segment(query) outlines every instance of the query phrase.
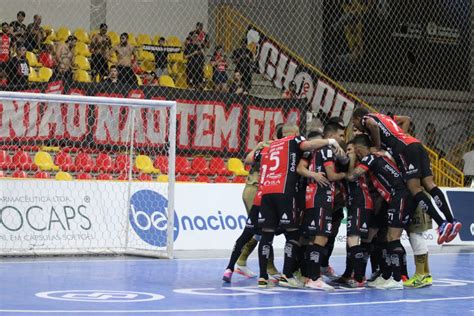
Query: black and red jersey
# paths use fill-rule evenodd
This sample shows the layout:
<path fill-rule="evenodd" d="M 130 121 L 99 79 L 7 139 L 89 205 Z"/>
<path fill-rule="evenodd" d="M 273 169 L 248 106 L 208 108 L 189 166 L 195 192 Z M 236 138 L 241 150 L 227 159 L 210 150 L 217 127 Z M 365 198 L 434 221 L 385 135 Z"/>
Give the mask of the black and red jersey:
<path fill-rule="evenodd" d="M 313 179 L 308 179 L 308 183 L 306 189 L 306 209 L 315 208 L 322 208 L 330 210 L 334 208 L 334 200 L 336 189 L 336 182 L 331 182 L 330 186 L 321 186 Z M 316 173 L 321 172 L 326 173 L 326 167 L 330 165 L 335 165 L 335 155 L 330 146 L 325 146 L 311 153 L 305 152 L 302 159 L 306 159 L 309 163 L 309 170 Z"/>
<path fill-rule="evenodd" d="M 345 181 L 346 186 L 347 190 L 348 200 L 348 206 L 352 208 L 363 208 L 371 211 L 374 207 L 372 196 L 371 196 L 368 183 L 369 183 L 368 175 L 363 175 L 354 181 Z"/>
<path fill-rule="evenodd" d="M 374 120 L 378 126 L 380 131 L 380 139 L 382 148 L 389 151 L 394 154 L 398 154 L 408 145 L 412 143 L 419 143 L 420 141 L 413 137 L 404 133 L 403 131 L 397 124 L 390 116 L 378 113 L 370 113 L 362 118 L 362 125 L 365 129 L 366 125 L 366 120 L 370 118 Z"/>
<path fill-rule="evenodd" d="M 299 146 L 306 140 L 301 136 L 289 136 L 272 142 L 269 147 L 266 147 L 261 150 L 256 151 L 255 156 L 255 161 L 260 161 L 260 186 L 263 195 L 274 193 L 289 194 L 294 196 L 298 179 L 298 175 L 296 171 L 298 163 L 302 155 L 302 151 Z"/>
<path fill-rule="evenodd" d="M 358 166 L 359 167 L 369 172 L 369 176 L 375 187 L 379 193 L 384 199 L 385 201 L 390 202 L 393 197 L 406 193 L 407 189 L 400 172 L 396 165 L 386 156 L 375 154 L 369 154 L 362 159 Z"/>

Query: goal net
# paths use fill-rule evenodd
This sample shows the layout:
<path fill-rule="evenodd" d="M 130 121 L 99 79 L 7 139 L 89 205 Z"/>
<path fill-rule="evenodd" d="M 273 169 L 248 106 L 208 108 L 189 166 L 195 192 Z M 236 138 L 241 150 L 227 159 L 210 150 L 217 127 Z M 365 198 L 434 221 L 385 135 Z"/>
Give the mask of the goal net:
<path fill-rule="evenodd" d="M 92 97 L 75 94 L 68 95 L 10 92 L 0 92 L 0 106 L 2 115 L 0 133 L 4 144 L 0 157 L 4 175 L 9 177 L 0 180 L 1 203 L 0 216 L 0 255 L 99 254 L 131 254 L 171 258 L 173 253 L 174 228 L 174 205 L 176 122 L 176 102 L 134 98 Z M 150 156 L 163 161 L 158 168 Z M 147 139 L 154 138 L 154 147 Z"/>

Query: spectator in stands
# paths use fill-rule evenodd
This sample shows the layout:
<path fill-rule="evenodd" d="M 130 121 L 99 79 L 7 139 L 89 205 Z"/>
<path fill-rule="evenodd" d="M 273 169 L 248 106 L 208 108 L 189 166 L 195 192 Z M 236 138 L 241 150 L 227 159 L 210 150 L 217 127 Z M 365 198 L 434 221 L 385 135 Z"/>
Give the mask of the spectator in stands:
<path fill-rule="evenodd" d="M 0 88 L 6 88 L 8 85 L 8 81 L 7 74 L 5 69 L 0 69 Z"/>
<path fill-rule="evenodd" d="M 447 155 L 444 151 L 437 146 L 438 140 L 438 135 L 435 124 L 431 122 L 430 122 L 425 126 L 424 136 L 426 144 L 429 147 L 439 154 L 440 158 L 442 158 Z"/>
<path fill-rule="evenodd" d="M 101 79 L 103 79 L 106 77 L 108 72 L 108 60 L 110 57 L 111 39 L 107 34 L 108 26 L 103 22 L 100 26 L 100 31 L 92 37 L 90 46 L 92 55 L 91 56 L 91 74 L 94 79 L 98 74 Z"/>
<path fill-rule="evenodd" d="M 248 91 L 245 91 L 242 80 L 242 77 L 239 71 L 235 71 L 233 77 L 232 81 L 230 85 L 229 90 L 230 93 L 241 94 L 248 94 Z"/>
<path fill-rule="evenodd" d="M 252 77 L 254 65 L 252 52 L 248 49 L 247 44 L 247 40 L 243 39 L 241 42 L 241 46 L 234 51 L 232 55 L 232 59 L 236 66 L 236 70 L 242 75 L 242 81 L 244 86 L 244 90 L 248 92 L 250 91 L 252 84 Z"/>
<path fill-rule="evenodd" d="M 191 32 L 193 32 L 197 34 L 197 42 L 199 42 L 203 48 L 204 49 L 206 49 L 210 47 L 210 43 L 209 42 L 207 33 L 203 30 L 203 23 L 201 22 L 197 22 L 195 30 Z"/>
<path fill-rule="evenodd" d="M 227 84 L 228 78 L 226 70 L 228 66 L 225 54 L 222 46 L 218 45 L 216 48 L 214 53 L 211 59 L 211 64 L 213 67 L 213 75 L 212 79 L 216 89 L 216 91 L 225 92 L 227 91 Z"/>
<path fill-rule="evenodd" d="M 4 22 L 3 24 L 2 22 L 2 32 L 0 35 L 0 69 L 5 69 L 6 66 L 10 58 L 10 52 L 12 45 L 12 38 L 10 34 L 10 28 L 8 23 Z"/>
<path fill-rule="evenodd" d="M 187 42 L 184 53 L 186 60 L 187 58 L 186 69 L 186 73 L 188 85 L 192 88 L 202 90 L 203 88 L 204 78 L 203 73 L 204 69 L 205 59 L 204 49 L 202 43 L 198 39 L 198 32 L 192 32 L 189 36 L 186 42 Z"/>
<path fill-rule="evenodd" d="M 117 66 L 113 65 L 111 65 L 109 70 L 108 72 L 108 76 L 105 82 L 110 83 L 118 83 L 118 79 L 119 75 L 118 71 Z"/>
<path fill-rule="evenodd" d="M 56 65 L 54 57 L 55 53 L 54 49 L 54 45 L 52 41 L 45 41 L 43 44 L 42 49 L 39 55 L 38 60 L 44 67 L 48 67 L 49 68 L 54 69 Z"/>
<path fill-rule="evenodd" d="M 10 25 L 10 31 L 13 37 L 12 38 L 13 42 L 24 42 L 26 38 L 26 31 L 27 27 L 26 26 L 23 22 L 25 18 L 26 15 L 24 11 L 19 11 L 17 14 L 17 20 L 11 22 Z"/>
<path fill-rule="evenodd" d="M 295 81 L 291 81 L 289 85 L 289 88 L 282 94 L 282 98 L 285 99 L 295 99 L 298 97 L 297 94 L 297 88 L 296 83 Z"/>
<path fill-rule="evenodd" d="M 158 83 L 157 77 L 155 72 L 150 71 L 146 73 L 145 74 L 143 81 L 143 85 L 148 86 L 156 86 L 160 85 Z"/>
<path fill-rule="evenodd" d="M 56 62 L 60 69 L 61 67 L 61 72 L 64 79 L 70 81 L 72 80 L 73 58 L 74 54 L 73 53 L 74 48 L 77 42 L 77 38 L 71 35 L 67 39 L 65 43 L 59 43 L 56 52 Z"/>
<path fill-rule="evenodd" d="M 128 33 L 122 33 L 120 36 L 120 43 L 111 50 L 116 53 L 118 62 L 117 68 L 119 77 L 118 76 L 119 82 L 137 85 L 137 80 L 132 68 L 133 60 L 136 56 L 136 50 L 133 46 L 128 43 Z"/>
<path fill-rule="evenodd" d="M 153 52 L 155 56 L 156 70 L 156 76 L 159 78 L 161 75 L 166 74 L 168 62 L 168 52 L 164 51 L 156 51 L 154 52 Z M 158 46 L 163 47 L 165 47 L 165 38 L 161 36 L 158 42 Z"/>
<path fill-rule="evenodd" d="M 465 176 L 465 185 L 468 186 L 472 185 L 474 180 L 474 144 L 471 144 L 471 151 L 467 152 L 463 156 L 464 165 L 463 172 Z"/>
<path fill-rule="evenodd" d="M 12 57 L 9 61 L 7 68 L 8 79 L 9 85 L 17 89 L 23 89 L 27 88 L 28 84 L 28 77 L 30 72 L 28 60 L 26 58 L 26 53 L 27 51 L 25 45 L 22 43 L 17 43 L 17 47 L 16 56 Z"/>
<path fill-rule="evenodd" d="M 28 51 L 32 51 L 40 48 L 40 45 L 45 37 L 45 33 L 42 27 L 41 26 L 42 19 L 41 15 L 35 14 L 33 18 L 33 23 L 29 24 L 26 31 L 26 40 L 25 44 Z"/>

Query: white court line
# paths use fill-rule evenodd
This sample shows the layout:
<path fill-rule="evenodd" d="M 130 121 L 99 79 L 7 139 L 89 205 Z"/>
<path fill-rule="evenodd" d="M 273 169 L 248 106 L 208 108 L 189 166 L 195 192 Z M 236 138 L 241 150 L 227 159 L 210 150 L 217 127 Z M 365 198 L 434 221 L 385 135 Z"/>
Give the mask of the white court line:
<path fill-rule="evenodd" d="M 114 259 L 114 256 L 107 259 L 95 259 L 92 257 L 89 259 L 82 259 L 76 260 L 73 258 L 66 260 L 45 260 L 37 259 L 39 260 L 13 261 L 0 261 L 0 265 L 5 264 L 30 264 L 53 263 L 72 263 L 83 262 L 87 263 L 104 262 L 110 263 L 117 262 L 134 262 L 153 261 L 155 262 L 159 260 L 180 261 L 207 261 L 224 260 L 228 260 L 228 257 L 210 258 L 186 258 L 164 259 L 149 259 L 145 258 L 141 259 Z M 430 256 L 440 256 L 463 255 L 474 255 L 474 252 L 470 253 L 458 253 L 454 252 L 452 253 L 430 253 Z M 346 254 L 339 254 L 337 255 L 333 255 L 330 257 L 346 257 Z M 251 261 L 258 258 L 250 258 Z"/>
<path fill-rule="evenodd" d="M 33 313 L 86 313 L 84 314 L 91 313 L 97 314 L 102 313 L 178 313 L 216 312 L 248 311 L 271 310 L 280 310 L 289 309 L 327 307 L 357 306 L 378 304 L 382 305 L 387 304 L 414 303 L 418 303 L 439 301 L 468 300 L 474 299 L 474 296 L 469 296 L 467 297 L 450 297 L 442 298 L 420 299 L 412 299 L 388 301 L 359 302 L 347 303 L 320 304 L 304 305 L 280 306 L 258 307 L 227 308 L 205 309 L 181 309 L 159 310 L 26 310 L 0 309 L 0 312 Z"/>

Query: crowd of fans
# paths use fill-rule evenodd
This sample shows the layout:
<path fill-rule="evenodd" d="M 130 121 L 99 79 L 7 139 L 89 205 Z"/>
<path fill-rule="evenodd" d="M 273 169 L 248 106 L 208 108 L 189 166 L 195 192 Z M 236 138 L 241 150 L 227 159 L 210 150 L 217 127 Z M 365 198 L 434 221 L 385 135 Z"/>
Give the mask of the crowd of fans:
<path fill-rule="evenodd" d="M 152 67 L 145 69 L 140 64 L 138 55 L 140 47 L 129 42 L 129 34 L 125 33 L 120 34 L 120 41 L 114 46 L 106 23 L 102 23 L 98 31 L 93 33 L 87 48 L 90 52 L 88 60 L 91 68 L 87 70 L 92 82 L 105 81 L 111 83 L 123 82 L 130 84 L 159 85 L 160 76 L 169 75 L 169 50 L 160 48 L 168 48 L 173 45 L 183 56 L 182 65 L 185 85 L 187 89 L 202 90 L 211 90 L 241 94 L 248 94 L 252 86 L 252 76 L 255 71 L 255 56 L 247 46 L 247 39 L 242 39 L 240 47 L 234 50 L 229 59 L 222 46 L 216 44 L 213 54 L 210 53 L 211 44 L 208 35 L 204 30 L 203 23 L 198 22 L 193 30 L 189 32 L 183 44 L 170 43 L 163 36 L 153 45 L 159 49 L 149 51 L 154 56 Z M 54 30 L 42 26 L 42 17 L 38 14 L 34 14 L 32 23 L 25 25 L 26 13 L 20 10 L 17 14 L 17 19 L 11 23 L 3 22 L 0 37 L 0 86 L 9 86 L 15 88 L 25 88 L 29 84 L 34 67 L 47 67 L 51 73 L 47 81 L 58 80 L 70 81 L 76 80 L 74 73 L 79 67 L 76 63 L 77 48 L 79 44 L 83 45 L 73 34 L 62 40 L 49 40 Z M 27 54 L 34 54 L 39 64 L 31 64 Z"/>

